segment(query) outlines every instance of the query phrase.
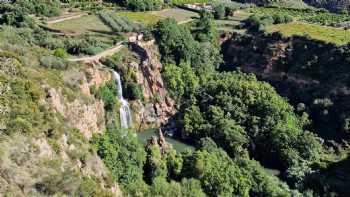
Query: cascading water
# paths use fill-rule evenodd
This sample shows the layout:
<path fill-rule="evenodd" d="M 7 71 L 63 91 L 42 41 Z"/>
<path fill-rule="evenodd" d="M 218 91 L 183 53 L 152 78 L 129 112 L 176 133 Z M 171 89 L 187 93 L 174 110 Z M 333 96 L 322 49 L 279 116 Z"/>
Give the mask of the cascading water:
<path fill-rule="evenodd" d="M 124 128 L 129 128 L 132 126 L 132 122 L 131 111 L 129 105 L 129 103 L 123 97 L 123 93 L 121 81 L 119 73 L 112 71 L 114 80 L 115 80 L 118 90 L 118 98 L 121 104 L 120 111 L 120 117 L 121 127 Z"/>

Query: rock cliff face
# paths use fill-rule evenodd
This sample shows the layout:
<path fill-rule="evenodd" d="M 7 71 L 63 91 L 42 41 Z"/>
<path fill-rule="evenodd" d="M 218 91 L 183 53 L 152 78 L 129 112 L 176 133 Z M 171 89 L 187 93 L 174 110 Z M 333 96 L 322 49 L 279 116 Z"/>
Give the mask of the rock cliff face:
<path fill-rule="evenodd" d="M 105 129 L 105 123 L 104 116 L 105 118 L 104 104 L 101 100 L 97 100 L 92 97 L 90 90 L 93 85 L 97 88 L 105 82 L 111 79 L 110 73 L 105 69 L 99 69 L 97 65 L 86 65 L 87 67 L 85 71 L 78 71 L 74 72 L 70 71 L 69 73 L 65 74 L 65 81 L 78 81 L 80 85 L 79 88 L 82 94 L 82 95 L 86 97 L 85 99 L 76 99 L 73 101 L 69 101 L 65 100 L 62 94 L 61 90 L 57 90 L 53 88 L 47 88 L 47 98 L 56 111 L 61 114 L 64 118 L 68 120 L 72 127 L 79 129 L 83 134 L 86 138 L 90 139 L 93 133 L 102 133 Z"/>
<path fill-rule="evenodd" d="M 131 44 L 132 50 L 138 54 L 142 62 L 138 66 L 137 81 L 142 87 L 143 92 L 146 103 L 150 103 L 145 106 L 139 104 L 137 105 L 140 110 L 137 112 L 139 117 L 137 118 L 138 124 L 146 124 L 153 123 L 155 127 L 159 127 L 167 122 L 170 117 L 175 114 L 174 106 L 174 102 L 168 95 L 161 75 L 162 65 L 159 59 L 159 56 L 152 40 L 148 42 L 140 42 Z"/>

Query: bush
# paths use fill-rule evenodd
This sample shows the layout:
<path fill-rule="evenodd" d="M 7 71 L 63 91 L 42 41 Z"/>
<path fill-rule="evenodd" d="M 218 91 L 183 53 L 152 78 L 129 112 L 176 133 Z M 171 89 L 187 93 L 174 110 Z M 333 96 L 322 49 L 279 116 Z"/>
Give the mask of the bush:
<path fill-rule="evenodd" d="M 290 15 L 280 14 L 275 14 L 272 16 L 274 21 L 273 23 L 275 24 L 288 23 L 293 21 L 293 19 Z"/>
<path fill-rule="evenodd" d="M 23 0 L 21 1 L 16 1 L 16 4 L 20 7 L 27 12 L 31 14 L 35 14 L 41 16 L 48 16 L 46 17 L 58 16 L 60 12 L 60 1 L 58 0 L 49 0 L 51 1 L 45 0 Z"/>
<path fill-rule="evenodd" d="M 140 99 L 138 100 L 143 100 L 144 98 L 141 85 L 138 84 L 134 82 L 129 84 L 128 85 L 127 89 L 130 90 L 129 94 L 129 98 L 133 100 Z"/>
<path fill-rule="evenodd" d="M 103 100 L 105 105 L 105 108 L 111 110 L 116 103 L 117 101 L 117 88 L 114 81 L 110 81 L 100 87 L 98 92 L 97 97 Z"/>
<path fill-rule="evenodd" d="M 225 6 L 222 4 L 220 4 L 214 7 L 214 18 L 217 19 L 223 19 L 226 15 L 225 10 L 226 12 Z"/>
<path fill-rule="evenodd" d="M 273 24 L 288 23 L 293 21 L 293 19 L 292 17 L 288 15 L 278 14 L 272 15 L 274 16 L 268 15 L 258 15 L 254 14 L 244 21 L 244 26 L 249 30 L 253 32 L 257 32 L 262 31 L 266 28 L 265 27 Z"/>
<path fill-rule="evenodd" d="M 164 3 L 163 0 L 128 0 L 126 4 L 129 9 L 136 11 L 144 11 L 159 10 L 162 8 Z"/>
<path fill-rule="evenodd" d="M 54 56 L 62 58 L 66 58 L 68 55 L 67 51 L 66 50 L 62 48 L 59 48 L 54 51 Z"/>
<path fill-rule="evenodd" d="M 68 69 L 67 68 L 68 66 L 64 59 L 60 58 L 61 57 L 49 56 L 43 56 L 40 60 L 41 65 L 47 68 L 62 70 Z"/>

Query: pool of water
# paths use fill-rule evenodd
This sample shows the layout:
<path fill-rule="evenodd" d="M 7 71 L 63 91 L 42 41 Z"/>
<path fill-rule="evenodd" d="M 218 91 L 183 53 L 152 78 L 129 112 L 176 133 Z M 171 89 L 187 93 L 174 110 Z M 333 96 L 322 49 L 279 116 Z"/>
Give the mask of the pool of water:
<path fill-rule="evenodd" d="M 190 145 L 184 143 L 180 141 L 173 138 L 167 137 L 165 137 L 166 141 L 172 145 L 175 150 L 179 152 L 183 152 L 184 150 L 189 149 L 194 150 L 194 147 Z M 153 136 L 159 136 L 154 132 L 157 130 L 151 129 L 146 131 L 145 131 L 137 134 L 137 139 L 138 137 L 139 141 L 145 144 L 146 144 L 148 139 L 149 139 Z"/>
<path fill-rule="evenodd" d="M 280 171 L 276 169 L 269 168 L 263 167 L 263 168 L 268 174 L 278 176 L 280 175 Z"/>

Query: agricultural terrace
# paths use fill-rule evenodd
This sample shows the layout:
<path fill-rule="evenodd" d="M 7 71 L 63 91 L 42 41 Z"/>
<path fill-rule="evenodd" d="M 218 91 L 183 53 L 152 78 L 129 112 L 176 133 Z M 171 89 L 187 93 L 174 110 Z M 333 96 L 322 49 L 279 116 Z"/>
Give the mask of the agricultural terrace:
<path fill-rule="evenodd" d="M 219 31 L 232 32 L 234 31 L 242 33 L 245 31 L 240 28 L 236 28 L 239 27 L 242 23 L 242 22 L 250 16 L 250 13 L 246 12 L 242 10 L 237 10 L 239 11 L 233 12 L 235 13 L 231 16 L 227 18 L 223 19 L 219 19 L 215 20 L 217 27 L 217 28 Z"/>
<path fill-rule="evenodd" d="M 267 7 L 256 7 L 252 8 L 248 8 L 249 12 L 256 14 L 267 15 L 289 15 L 299 21 L 315 24 L 329 26 L 335 26 L 340 23 L 347 22 L 345 21 L 350 21 L 350 15 L 346 14 L 341 14 L 331 13 L 327 11 L 322 10 L 308 9 L 299 9 L 287 8 Z"/>
<path fill-rule="evenodd" d="M 294 35 L 303 36 L 308 36 L 314 39 L 323 41 L 336 44 L 337 45 L 341 45 L 346 44 L 350 42 L 350 30 L 346 30 L 338 28 L 328 27 L 310 24 L 300 23 L 293 22 L 295 23 L 281 24 L 268 26 L 266 29 L 267 32 L 277 32 L 277 31 L 281 32 L 284 36 L 289 37 Z"/>
<path fill-rule="evenodd" d="M 194 18 L 198 17 L 198 13 L 178 8 L 173 8 L 171 9 L 166 9 L 159 11 L 139 12 L 118 12 L 117 15 L 122 16 L 128 17 L 131 20 L 135 22 L 146 24 L 154 24 L 158 22 L 160 20 L 167 18 L 173 18 L 179 23 L 185 23 L 190 21 Z"/>
<path fill-rule="evenodd" d="M 87 15 L 89 16 L 84 16 L 82 17 L 69 20 L 67 20 L 57 23 L 52 24 L 48 24 L 49 27 L 55 29 L 63 31 L 64 33 L 83 34 L 87 33 L 106 32 L 111 32 L 111 28 L 104 23 L 100 18 L 99 16 L 95 15 Z"/>

